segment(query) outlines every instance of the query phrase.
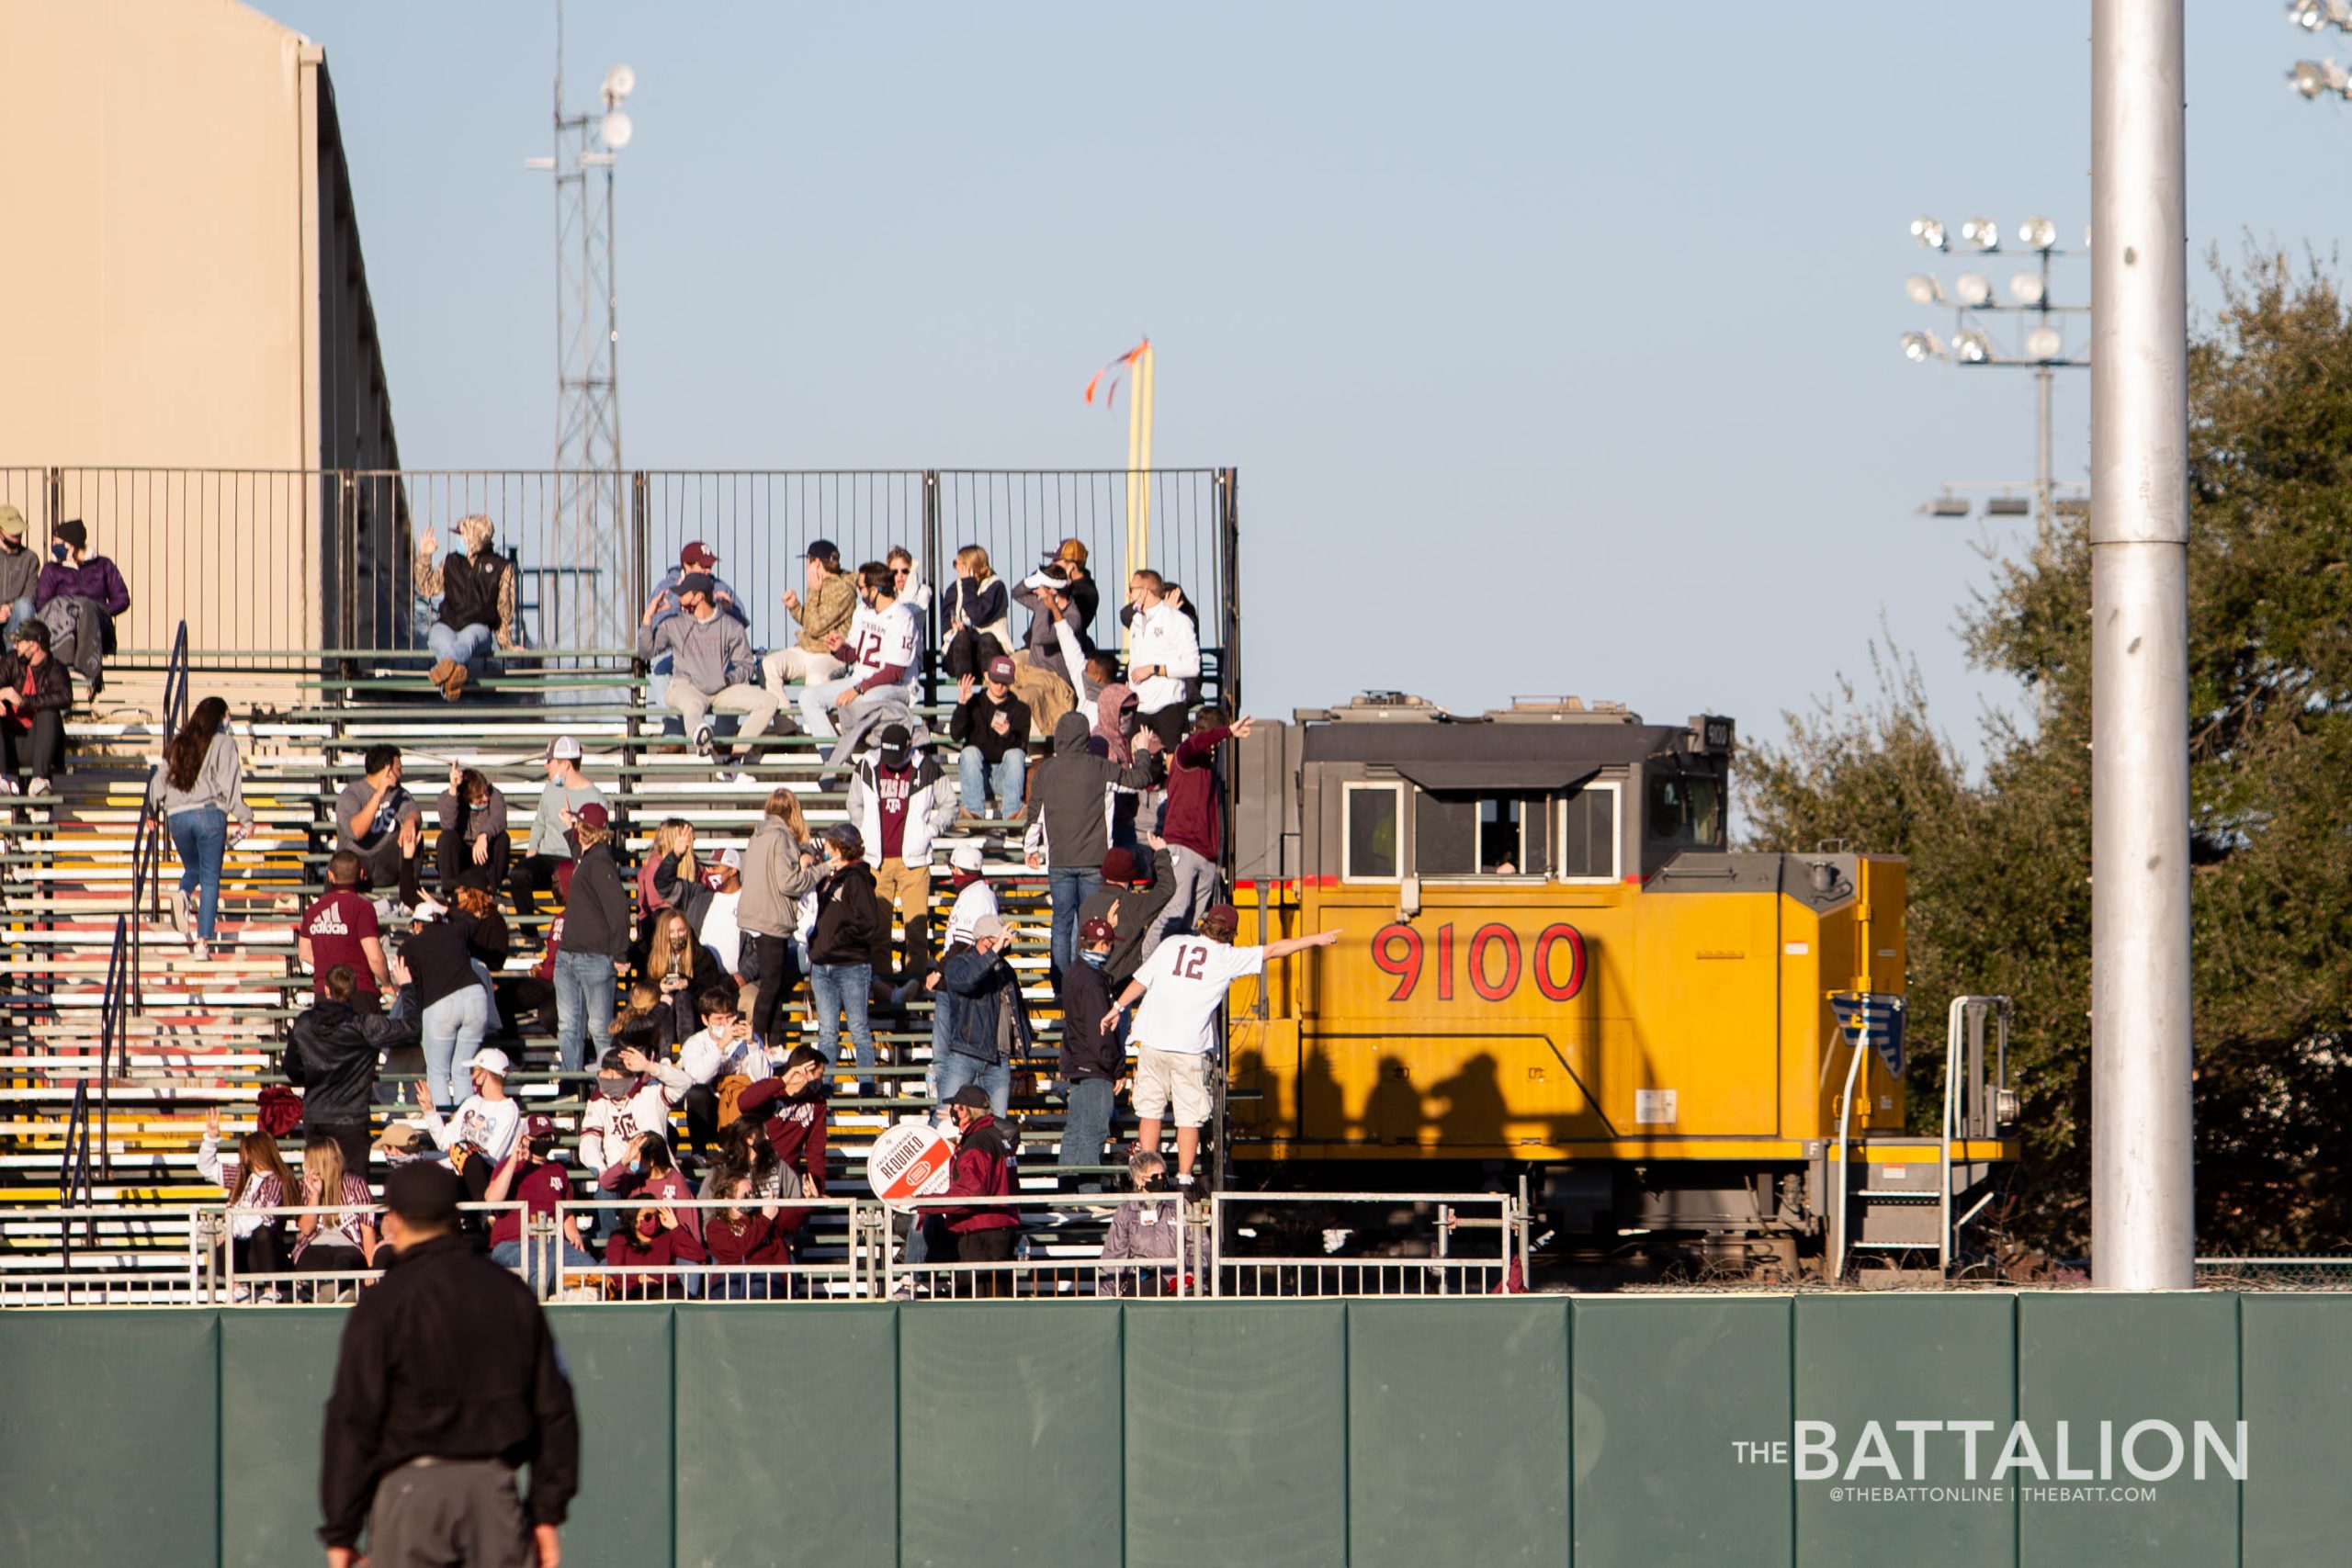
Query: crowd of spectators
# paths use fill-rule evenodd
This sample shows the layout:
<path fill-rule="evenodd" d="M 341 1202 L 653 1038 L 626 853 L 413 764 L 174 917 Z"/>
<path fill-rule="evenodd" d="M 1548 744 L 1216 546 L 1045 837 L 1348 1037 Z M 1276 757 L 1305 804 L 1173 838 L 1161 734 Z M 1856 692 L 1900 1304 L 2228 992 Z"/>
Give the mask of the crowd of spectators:
<path fill-rule="evenodd" d="M 429 823 L 396 746 L 375 744 L 336 796 L 325 893 L 300 914 L 295 935 L 315 994 L 288 1032 L 286 1074 L 308 1093 L 299 1179 L 264 1136 L 224 1165 L 208 1138 L 206 1168 L 242 1210 L 232 1237 L 254 1269 L 367 1265 L 377 1243 L 361 1221 L 338 1210 L 282 1231 L 258 1213 L 303 1193 L 361 1208 L 368 1157 L 447 1159 L 475 1198 L 550 1214 L 566 1195 L 609 1200 L 603 1224 L 570 1217 L 544 1263 L 606 1266 L 612 1292 L 659 1292 L 665 1269 L 790 1262 L 806 1232 L 794 1200 L 828 1193 L 827 1142 L 834 1096 L 910 1100 L 956 1141 L 950 1204 L 925 1209 L 908 1257 L 978 1263 L 1010 1258 L 1022 1224 L 1010 1198 L 1022 1137 L 1012 1102 L 1032 1074 L 1063 1104 L 1057 1159 L 1069 1191 L 1099 1192 L 1119 1096 L 1131 1090 L 1141 1128 L 1128 1170 L 1135 1189 L 1191 1188 L 1210 1097 L 1214 1020 L 1231 981 L 1322 937 L 1243 948 L 1222 890 L 1224 764 L 1250 721 L 1197 705 L 1202 667 L 1195 613 L 1158 572 L 1134 571 L 1122 610 L 1129 657 L 1091 641 L 1102 596 L 1082 543 L 1069 539 L 1013 583 L 975 545 L 956 553 L 955 581 L 933 592 L 905 549 L 851 570 L 820 539 L 781 604 L 797 626 L 791 645 L 760 655 L 711 548 L 690 543 L 642 610 L 636 648 L 684 747 L 746 773 L 763 765 L 759 739 L 800 733 L 834 742 L 821 767 L 846 793 L 842 820 L 814 833 L 794 789 L 775 787 L 747 845 L 712 853 L 682 818 L 658 822 L 631 858 L 627 826 L 572 736 L 549 742 L 535 812 L 525 824 L 487 773 L 452 761 Z M 173 916 L 200 955 L 217 937 L 222 853 L 252 823 L 225 703 L 209 697 L 173 740 L 149 801 L 183 862 Z M 454 699 L 514 637 L 513 563 L 493 549 L 488 518 L 458 525 L 464 550 L 436 563 L 432 534 L 420 540 L 415 586 L 439 597 L 433 681 Z M 978 839 L 990 834 L 1043 874 L 1050 921 L 1025 936 L 1005 915 Z M 509 1088 L 523 1041 L 551 1008 L 560 1106 L 585 1095 L 575 1122 L 526 1107 Z M 1148 1202 L 1120 1207 L 1110 1258 L 1179 1259 L 1175 1211 Z M 928 1077 L 891 1073 L 875 1031 L 929 1002 Z M 956 682 L 953 712 L 937 736 L 913 705 L 924 661 Z M 1055 1046 L 1035 1019 L 1023 951 L 1041 952 L 1062 1026 Z M 500 1262 L 520 1263 L 529 1235 L 509 1213 L 481 1237 Z M 545 931 L 545 951 L 527 976 L 509 973 L 516 930 Z M 1171 1185 L 1159 1147 L 1172 1111 L 1178 1171 Z M 413 1071 L 402 1109 L 390 1081 Z M 944 889 L 933 866 L 953 836 Z"/>

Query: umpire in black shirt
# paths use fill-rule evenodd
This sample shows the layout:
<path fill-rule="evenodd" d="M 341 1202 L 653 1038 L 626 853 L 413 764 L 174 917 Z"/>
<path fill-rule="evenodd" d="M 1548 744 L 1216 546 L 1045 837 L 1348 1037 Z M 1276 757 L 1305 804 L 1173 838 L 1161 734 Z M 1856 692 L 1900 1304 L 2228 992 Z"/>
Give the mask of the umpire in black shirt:
<path fill-rule="evenodd" d="M 457 1174 L 439 1163 L 414 1163 L 395 1169 L 385 1183 L 385 1235 L 397 1252 L 382 1280 L 364 1292 L 347 1318 L 324 1427 L 321 1489 L 329 1568 L 350 1568 L 366 1522 L 369 1568 L 462 1564 L 469 1568 L 556 1568 L 559 1529 L 578 1481 L 578 1432 L 571 1392 L 539 1303 L 519 1278 L 475 1253 L 458 1227 L 461 1186 Z M 516 1469 L 531 1470 L 527 1509 L 516 1494 Z"/>

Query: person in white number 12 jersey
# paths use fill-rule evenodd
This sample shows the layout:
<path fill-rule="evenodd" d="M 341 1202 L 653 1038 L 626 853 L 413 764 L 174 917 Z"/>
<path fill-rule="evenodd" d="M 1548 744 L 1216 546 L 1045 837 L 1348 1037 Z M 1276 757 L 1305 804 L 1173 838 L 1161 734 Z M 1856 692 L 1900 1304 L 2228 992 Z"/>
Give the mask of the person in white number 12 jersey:
<path fill-rule="evenodd" d="M 1217 904 L 1202 918 L 1197 934 L 1170 938 L 1153 953 L 1104 1017 L 1102 1028 L 1108 1035 L 1140 997 L 1131 1031 L 1136 1055 L 1132 1100 L 1140 1122 L 1138 1148 L 1157 1151 L 1170 1101 L 1176 1116 L 1180 1188 L 1192 1186 L 1202 1127 L 1212 1113 L 1206 1066 L 1216 1045 L 1215 1024 L 1231 982 L 1243 976 L 1261 974 L 1266 962 L 1303 950 L 1336 944 L 1340 932 L 1326 931 L 1250 947 L 1231 946 L 1240 919 L 1231 905 Z"/>

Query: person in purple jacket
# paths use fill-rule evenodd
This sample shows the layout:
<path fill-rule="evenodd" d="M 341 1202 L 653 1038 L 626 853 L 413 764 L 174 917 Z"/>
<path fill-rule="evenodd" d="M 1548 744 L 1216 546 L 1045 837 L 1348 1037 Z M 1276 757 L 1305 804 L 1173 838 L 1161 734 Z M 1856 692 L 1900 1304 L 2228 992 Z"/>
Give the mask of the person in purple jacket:
<path fill-rule="evenodd" d="M 51 626 L 53 656 L 86 677 L 94 698 L 104 687 L 100 660 L 116 647 L 114 619 L 128 611 L 131 599 L 122 576 L 109 557 L 89 555 L 86 527 L 75 518 L 59 523 L 52 531 L 51 561 L 42 568 L 35 588 L 34 614 Z"/>

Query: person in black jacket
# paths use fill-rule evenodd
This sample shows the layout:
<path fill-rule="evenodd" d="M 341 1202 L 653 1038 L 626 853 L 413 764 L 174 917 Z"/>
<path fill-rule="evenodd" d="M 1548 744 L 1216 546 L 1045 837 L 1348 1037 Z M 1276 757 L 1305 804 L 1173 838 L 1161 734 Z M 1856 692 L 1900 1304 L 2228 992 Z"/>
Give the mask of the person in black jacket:
<path fill-rule="evenodd" d="M 331 1568 L 353 1568 L 364 1524 L 369 1562 L 385 1568 L 448 1562 L 453 1542 L 477 1568 L 553 1568 L 560 1555 L 558 1533 L 578 1484 L 579 1433 L 573 1398 L 549 1325 L 532 1291 L 514 1272 L 475 1253 L 458 1227 L 460 1179 L 437 1162 L 414 1162 L 396 1168 L 385 1182 L 385 1237 L 395 1252 L 381 1281 L 364 1292 L 345 1321 L 322 1434 L 321 1536 Z M 528 1501 L 517 1495 L 516 1471 L 529 1469 Z"/>
<path fill-rule="evenodd" d="M 880 920 L 872 866 L 865 861 L 863 837 L 848 823 L 839 823 L 831 828 L 821 841 L 828 860 L 816 891 L 818 912 L 810 941 L 812 1005 L 819 1032 L 816 1047 L 832 1066 L 838 1066 L 840 1018 L 846 1011 L 860 1075 L 876 1066 L 876 1055 L 867 1010 L 873 973 L 872 949 Z M 862 1075 L 858 1092 L 865 1093 L 870 1086 Z"/>
<path fill-rule="evenodd" d="M 940 1102 L 947 1105 L 962 1087 L 976 1083 L 987 1092 L 991 1112 L 1001 1122 L 1008 1118 L 1012 1061 L 1033 1051 L 1035 1040 L 1019 976 L 1007 961 L 1013 942 L 1011 929 L 1000 917 L 983 916 L 975 922 L 973 943 L 951 952 L 942 964 L 942 984 L 934 998 L 949 1010 L 946 1057 L 937 1067 Z"/>
<path fill-rule="evenodd" d="M 31 774 L 24 789 L 34 795 L 48 793 L 62 765 L 64 751 L 63 717 L 72 705 L 71 678 L 65 667 L 51 657 L 51 631 L 45 623 L 29 620 L 17 626 L 9 651 L 0 654 L 0 795 L 16 795 L 19 788 L 16 776 L 21 766 Z"/>
<path fill-rule="evenodd" d="M 591 801 L 574 813 L 574 831 L 579 852 L 564 909 L 563 929 L 553 974 L 558 1007 L 558 1048 L 561 1069 L 574 1074 L 584 1070 L 588 1061 L 587 1043 L 592 1036 L 601 1043 L 609 1032 L 614 1011 L 616 980 L 627 971 L 632 927 L 628 890 L 613 857 L 609 812 L 604 804 Z"/>
<path fill-rule="evenodd" d="M 950 739 L 958 750 L 958 769 L 963 817 L 971 820 L 984 818 L 989 795 L 993 792 L 1001 817 L 1014 817 L 1025 805 L 1026 750 L 1032 718 L 1028 705 L 1012 691 L 1017 670 L 1010 657 L 999 656 L 986 665 L 984 685 L 961 701 L 950 719 Z"/>
<path fill-rule="evenodd" d="M 1057 722 L 1052 753 L 1036 768 L 1029 791 L 1025 862 L 1031 869 L 1046 868 L 1053 912 L 1049 964 L 1056 976 L 1074 959 L 1081 905 L 1102 886 L 1101 865 L 1111 847 L 1105 807 L 1106 791 L 1114 786 L 1137 790 L 1152 788 L 1158 777 L 1151 757 L 1139 754 L 1133 764 L 1123 767 L 1089 748 L 1089 724 L 1080 714 L 1069 713 Z"/>
<path fill-rule="evenodd" d="M 1148 840 L 1152 852 L 1150 881 L 1138 881 L 1138 863 L 1134 852 L 1114 847 L 1106 853 L 1102 864 L 1102 886 L 1082 904 L 1080 913 L 1080 924 L 1099 918 L 1112 928 L 1114 939 L 1106 965 L 1115 993 L 1141 967 L 1143 942 L 1159 925 L 1174 886 L 1174 862 L 1167 842 L 1153 835 Z"/>
<path fill-rule="evenodd" d="M 1115 1100 L 1117 1080 L 1125 1076 L 1125 1051 L 1117 1033 L 1103 1032 L 1100 1021 L 1111 1010 L 1114 992 L 1107 967 L 1115 935 L 1106 919 L 1093 919 L 1081 925 L 1079 961 L 1064 971 L 1057 995 L 1064 1020 L 1060 1048 L 1060 1074 L 1066 1085 L 1066 1111 L 1057 1163 L 1063 1168 L 1102 1165 Z M 1100 1191 L 1100 1180 L 1089 1178 L 1076 1190 Z"/>
<path fill-rule="evenodd" d="M 306 1089 L 302 1122 L 309 1135 L 332 1137 L 342 1150 L 346 1170 L 366 1172 L 370 1139 L 369 1117 L 377 1083 L 379 1053 L 418 1044 L 417 1027 L 378 1012 L 362 1013 L 353 1007 L 357 980 L 350 964 L 336 964 L 327 972 L 325 997 L 290 1021 L 282 1067 L 291 1084 Z"/>

